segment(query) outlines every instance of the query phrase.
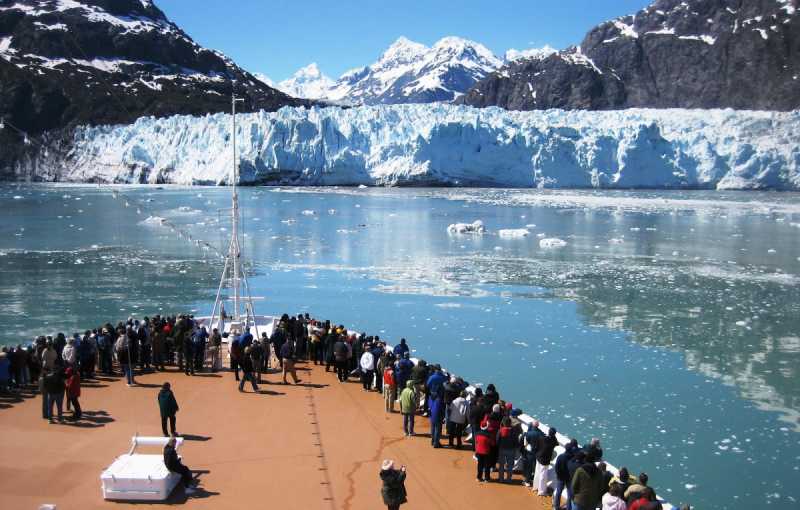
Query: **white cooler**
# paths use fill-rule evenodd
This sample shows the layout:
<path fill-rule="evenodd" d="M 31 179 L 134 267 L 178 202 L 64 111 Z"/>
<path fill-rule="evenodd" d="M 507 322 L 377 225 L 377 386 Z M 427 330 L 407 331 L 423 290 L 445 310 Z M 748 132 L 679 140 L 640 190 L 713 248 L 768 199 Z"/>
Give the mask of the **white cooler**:
<path fill-rule="evenodd" d="M 155 437 L 142 437 L 134 436 L 132 440 L 132 447 L 129 453 L 118 456 L 111 465 L 100 474 L 104 499 L 115 500 L 166 500 L 181 478 L 179 474 L 171 473 L 166 467 L 163 460 L 163 454 L 145 454 L 135 453 L 136 447 L 142 445 L 163 447 L 167 442 L 169 438 Z M 183 438 L 176 438 L 176 450 L 183 442 Z"/>

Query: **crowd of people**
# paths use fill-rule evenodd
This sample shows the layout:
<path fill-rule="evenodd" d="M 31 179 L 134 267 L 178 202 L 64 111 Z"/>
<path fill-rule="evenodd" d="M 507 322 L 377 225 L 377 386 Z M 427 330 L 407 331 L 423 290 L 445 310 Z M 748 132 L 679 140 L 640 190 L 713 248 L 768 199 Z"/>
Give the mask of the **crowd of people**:
<path fill-rule="evenodd" d="M 625 467 L 615 476 L 606 469 L 599 440 L 595 438 L 581 447 L 574 438 L 553 461 L 558 443 L 555 427 L 542 431 L 537 420 L 525 425 L 518 418 L 523 412 L 501 398 L 497 388 L 491 383 L 483 390 L 446 371 L 439 365 L 411 359 L 411 350 L 405 338 L 391 348 L 380 337 L 357 333 L 327 321 L 318 321 L 305 314 L 294 317 L 284 314 L 268 336 L 254 337 L 249 328 L 229 339 L 230 368 L 242 392 L 247 381 L 256 392 L 265 372 L 280 369 L 284 385 L 289 377 L 297 385 L 295 362 L 305 361 L 324 366 L 327 373 L 334 373 L 341 384 L 357 377 L 364 391 L 382 394 L 385 413 L 394 413 L 397 405 L 405 437 L 415 437 L 415 422 L 419 416 L 429 419 L 431 447 L 471 448 L 476 464 L 476 480 L 480 483 L 493 482 L 510 483 L 518 471 L 524 484 L 542 497 L 552 497 L 553 510 L 559 510 L 565 498 L 567 510 L 650 510 L 662 508 L 644 472 L 633 478 Z M 42 396 L 42 416 L 51 422 L 63 420 L 63 402 L 73 409 L 72 419 L 81 419 L 80 392 L 81 378 L 92 379 L 97 372 L 114 376 L 117 365 L 128 385 L 136 385 L 135 372 L 162 371 L 171 364 L 189 377 L 202 370 L 217 371 L 222 369 L 222 335 L 216 328 L 210 332 L 190 315 L 157 316 L 140 321 L 132 318 L 115 326 L 108 324 L 67 339 L 61 332 L 53 337 L 37 337 L 30 346 L 3 347 L 0 353 L 0 391 L 37 384 Z M 387 507 L 395 508 L 405 501 L 405 469 L 395 470 L 388 460 L 381 471 Z M 164 384 L 158 396 L 163 435 L 175 437 L 177 404 L 168 382 Z"/>

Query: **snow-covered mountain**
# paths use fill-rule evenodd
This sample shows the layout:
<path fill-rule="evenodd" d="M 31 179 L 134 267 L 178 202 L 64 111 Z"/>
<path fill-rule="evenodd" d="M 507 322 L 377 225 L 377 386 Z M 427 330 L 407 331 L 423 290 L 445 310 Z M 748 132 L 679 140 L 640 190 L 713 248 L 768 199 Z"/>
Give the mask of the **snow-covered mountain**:
<path fill-rule="evenodd" d="M 440 104 L 348 108 L 285 108 L 273 113 L 263 112 L 240 115 L 236 124 L 242 182 L 311 185 L 480 185 L 532 187 L 779 189 L 800 190 L 800 112 L 737 112 L 730 110 L 636 110 L 595 112 L 554 110 L 523 112 Z M 84 127 L 74 132 L 68 157 L 52 151 L 20 169 L 19 179 L 31 178 L 60 181 L 226 184 L 230 171 L 230 118 L 226 113 L 200 117 L 142 118 L 130 126 Z"/>
<path fill-rule="evenodd" d="M 518 110 L 557 108 L 574 109 L 612 109 L 638 107 L 659 108 L 718 108 L 788 110 L 800 108 L 800 11 L 797 0 L 657 0 L 635 14 L 604 22 L 590 30 L 580 44 L 543 58 L 515 59 L 479 83 L 458 100 L 472 106 L 498 106 Z"/>
<path fill-rule="evenodd" d="M 558 52 L 558 50 L 548 45 L 546 45 L 540 48 L 533 48 L 522 50 L 510 49 L 505 52 L 504 59 L 505 63 L 507 63 L 523 59 L 534 59 L 541 60 L 546 58 L 553 54 Z"/>
<path fill-rule="evenodd" d="M 335 84 L 334 80 L 323 74 L 318 67 L 316 63 L 312 63 L 296 71 L 293 76 L 286 80 L 282 81 L 277 84 L 277 88 L 290 96 L 309 99 L 324 99 L 327 95 L 329 91 Z"/>
<path fill-rule="evenodd" d="M 315 64 L 302 69 L 291 78 L 278 84 L 279 88 L 290 95 L 312 99 L 323 99 L 355 105 L 418 103 L 452 100 L 463 93 L 478 81 L 502 65 L 502 61 L 495 56 L 483 45 L 457 37 L 445 37 L 429 47 L 400 36 L 373 64 L 346 72 L 335 83 L 321 73 Z"/>
<path fill-rule="evenodd" d="M 266 109 L 273 110 L 285 105 L 306 104 L 265 85 L 221 53 L 200 46 L 176 25 L 150 0 L 16 0 L 0 2 L 0 117 L 32 134 L 60 129 L 73 124 L 131 122 L 142 115 L 200 114 L 228 110 L 230 106 L 231 83 L 235 79 L 237 93 L 247 101 L 240 107 L 246 110 Z M 7 164 L 9 155 L 15 148 L 23 145 L 15 131 L 0 129 L 0 169 Z"/>

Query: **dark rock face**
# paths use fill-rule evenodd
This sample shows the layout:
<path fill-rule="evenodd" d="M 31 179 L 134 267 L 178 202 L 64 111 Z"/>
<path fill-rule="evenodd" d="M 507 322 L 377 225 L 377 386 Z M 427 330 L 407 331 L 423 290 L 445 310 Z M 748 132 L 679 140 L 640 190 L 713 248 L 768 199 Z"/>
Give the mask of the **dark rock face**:
<path fill-rule="evenodd" d="M 493 105 L 515 110 L 558 108 L 569 109 L 615 109 L 637 107 L 668 108 L 721 108 L 775 110 L 791 110 L 800 108 L 800 11 L 795 0 L 657 0 L 649 7 L 635 14 L 601 24 L 590 31 L 581 44 L 545 58 L 515 61 L 475 85 L 459 102 L 480 107 Z"/>
<path fill-rule="evenodd" d="M 236 81 L 236 94 L 245 98 L 241 110 L 275 110 L 286 105 L 306 105 L 307 101 L 294 99 L 262 83 L 220 53 L 201 47 L 172 22 L 149 0 L 86 0 L 63 2 L 52 0 L 17 0 L 0 4 L 0 116 L 33 135 L 81 124 L 126 123 L 144 115 L 202 114 L 229 110 L 232 80 Z M 8 128 L 0 131 L 0 168 L 7 167 L 20 150 L 20 136 Z"/>

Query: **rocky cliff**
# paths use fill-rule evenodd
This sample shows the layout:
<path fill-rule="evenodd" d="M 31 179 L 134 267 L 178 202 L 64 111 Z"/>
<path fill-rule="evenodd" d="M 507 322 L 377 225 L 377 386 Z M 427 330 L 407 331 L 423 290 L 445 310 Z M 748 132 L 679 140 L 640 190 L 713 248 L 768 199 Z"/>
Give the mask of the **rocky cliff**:
<path fill-rule="evenodd" d="M 604 23 L 590 30 L 580 45 L 545 57 L 516 60 L 479 82 L 459 100 L 465 104 L 476 106 L 499 106 L 516 111 L 554 108 L 603 110 L 638 107 L 657 108 L 722 108 L 772 110 L 791 110 L 800 108 L 800 18 L 796 0 L 658 0 L 638 13 Z"/>

